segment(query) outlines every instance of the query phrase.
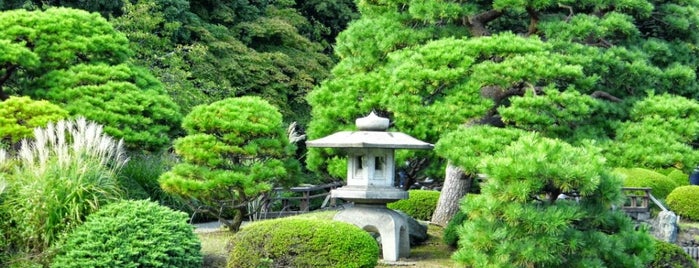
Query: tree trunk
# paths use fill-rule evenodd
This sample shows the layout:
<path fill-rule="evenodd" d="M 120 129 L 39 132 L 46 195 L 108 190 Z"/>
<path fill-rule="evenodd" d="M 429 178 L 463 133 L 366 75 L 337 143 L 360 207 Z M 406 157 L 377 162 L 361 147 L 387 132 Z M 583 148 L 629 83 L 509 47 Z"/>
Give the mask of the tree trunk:
<path fill-rule="evenodd" d="M 460 168 L 449 163 L 446 168 L 444 184 L 435 210 L 432 217 L 431 222 L 442 227 L 446 226 L 449 221 L 458 211 L 460 207 L 460 201 L 467 193 L 469 191 L 472 180 L 471 176 L 466 176 L 461 168 Z"/>

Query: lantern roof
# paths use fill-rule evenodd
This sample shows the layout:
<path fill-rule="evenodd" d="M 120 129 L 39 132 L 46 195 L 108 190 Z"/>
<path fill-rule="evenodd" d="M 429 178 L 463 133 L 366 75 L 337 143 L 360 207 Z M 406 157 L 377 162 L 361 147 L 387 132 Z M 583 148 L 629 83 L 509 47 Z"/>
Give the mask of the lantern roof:
<path fill-rule="evenodd" d="M 322 138 L 317 139 L 305 142 L 308 147 L 348 148 L 377 148 L 400 149 L 432 149 L 434 145 L 422 141 L 401 132 L 390 132 L 386 131 L 390 122 L 387 118 L 379 117 L 372 113 L 366 117 L 356 119 L 356 125 L 359 131 L 341 131 Z"/>

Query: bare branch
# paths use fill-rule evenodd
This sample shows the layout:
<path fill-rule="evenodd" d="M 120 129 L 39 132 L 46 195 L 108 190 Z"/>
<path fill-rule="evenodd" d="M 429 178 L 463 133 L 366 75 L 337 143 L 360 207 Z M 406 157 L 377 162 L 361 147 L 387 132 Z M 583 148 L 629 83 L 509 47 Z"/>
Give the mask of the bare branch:
<path fill-rule="evenodd" d="M 606 92 L 602 91 L 594 91 L 590 96 L 594 98 L 608 100 L 608 101 L 617 102 L 621 102 L 622 100 Z"/>
<path fill-rule="evenodd" d="M 526 8 L 528 14 L 530 15 L 530 22 L 528 30 L 528 33 L 525 35 L 528 36 L 538 33 L 538 27 L 537 29 L 539 19 L 539 15 L 537 11 L 530 7 Z"/>
<path fill-rule="evenodd" d="M 562 8 L 565 8 L 569 10 L 569 15 L 566 17 L 565 22 L 569 22 L 572 17 L 574 14 L 573 8 L 571 6 L 565 5 L 559 3 L 558 6 Z"/>
<path fill-rule="evenodd" d="M 477 37 L 478 36 L 486 36 L 490 35 L 489 31 L 486 28 L 487 23 L 491 22 L 499 17 L 504 13 L 498 10 L 489 10 L 479 14 L 475 16 L 464 19 L 468 26 L 472 35 Z"/>

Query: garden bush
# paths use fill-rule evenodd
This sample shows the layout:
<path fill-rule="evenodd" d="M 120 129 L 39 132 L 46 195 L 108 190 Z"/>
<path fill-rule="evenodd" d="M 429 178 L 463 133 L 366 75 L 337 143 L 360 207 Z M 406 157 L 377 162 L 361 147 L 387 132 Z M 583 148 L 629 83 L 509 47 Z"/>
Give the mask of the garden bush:
<path fill-rule="evenodd" d="M 431 190 L 409 190 L 409 198 L 387 204 L 388 208 L 401 211 L 409 215 L 415 219 L 420 220 L 429 221 L 431 218 L 439 198 L 440 192 Z"/>
<path fill-rule="evenodd" d="M 674 211 L 678 215 L 694 220 L 699 220 L 699 205 L 697 205 L 699 198 L 699 186 L 693 185 L 687 186 L 681 186 L 675 189 L 669 194 L 665 200 L 670 210 Z"/>
<path fill-rule="evenodd" d="M 193 231 L 193 227 L 187 223 L 187 217 L 186 213 L 175 211 L 151 201 L 144 200 L 134 201 L 129 200 L 110 204 L 87 217 L 86 222 L 69 233 L 63 244 L 58 245 L 59 252 L 53 261 L 51 267 L 59 268 L 70 267 L 166 267 L 177 268 L 202 267 L 201 245 Z"/>
<path fill-rule="evenodd" d="M 674 181 L 679 186 L 684 186 L 689 185 L 689 175 L 678 169 L 673 168 L 667 175 L 667 177 Z"/>
<path fill-rule="evenodd" d="M 617 168 L 613 170 L 617 173 L 624 175 L 623 187 L 648 187 L 652 189 L 652 195 L 659 199 L 663 199 L 674 189 L 679 186 L 673 180 L 662 174 L 651 170 L 640 168 Z"/>
<path fill-rule="evenodd" d="M 460 209 L 452 218 L 448 223 L 443 232 L 443 242 L 453 248 L 456 248 L 458 245 L 458 229 L 467 218 L 467 214 Z"/>
<path fill-rule="evenodd" d="M 366 232 L 356 226 L 343 222 L 323 220 L 314 220 L 294 218 L 283 218 L 257 222 L 245 227 L 232 238 L 233 246 L 228 264 L 229 268 L 285 267 L 375 267 L 378 260 L 379 248 L 374 238 Z"/>
<path fill-rule="evenodd" d="M 649 264 L 648 264 L 647 268 L 695 268 L 699 267 L 695 261 L 680 247 L 674 244 L 662 241 L 656 240 L 654 245 L 655 249 L 654 260 Z"/>

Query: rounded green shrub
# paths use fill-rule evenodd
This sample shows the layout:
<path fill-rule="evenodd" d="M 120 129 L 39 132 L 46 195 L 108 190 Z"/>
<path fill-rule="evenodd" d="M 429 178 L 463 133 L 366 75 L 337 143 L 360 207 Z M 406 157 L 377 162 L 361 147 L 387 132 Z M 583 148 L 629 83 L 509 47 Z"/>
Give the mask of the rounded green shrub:
<path fill-rule="evenodd" d="M 431 190 L 409 190 L 409 198 L 387 204 L 387 207 L 394 210 L 399 210 L 409 215 L 415 219 L 429 221 L 431 218 L 439 198 L 440 192 Z"/>
<path fill-rule="evenodd" d="M 682 170 L 676 169 L 673 168 L 667 175 L 667 177 L 674 181 L 679 186 L 684 186 L 689 185 L 689 175 L 684 173 Z"/>
<path fill-rule="evenodd" d="M 699 200 L 699 186 L 693 185 L 687 186 L 681 186 L 675 189 L 669 194 L 665 200 L 670 210 L 674 211 L 676 213 L 681 216 L 694 220 L 699 220 L 699 206 L 696 204 Z"/>
<path fill-rule="evenodd" d="M 674 244 L 662 241 L 656 240 L 654 245 L 655 249 L 654 259 L 651 263 L 647 265 L 647 268 L 695 268 L 699 267 L 695 261 L 680 247 Z"/>
<path fill-rule="evenodd" d="M 363 230 L 351 224 L 335 221 L 292 218 L 279 219 L 262 221 L 248 225 L 235 235 L 232 240 L 233 246 L 228 264 L 229 268 L 285 267 L 375 267 L 378 261 L 379 251 L 378 245 L 372 236 Z"/>
<path fill-rule="evenodd" d="M 68 267 L 167 267 L 177 268 L 202 267 L 201 245 L 193 231 L 193 227 L 187 223 L 187 217 L 185 213 L 175 211 L 146 200 L 137 201 L 123 201 L 107 205 L 96 212 L 88 216 L 84 224 L 75 228 L 66 238 L 63 244 L 57 246 L 58 252 L 52 263 L 51 267 L 59 268 Z"/>
<path fill-rule="evenodd" d="M 623 187 L 648 187 L 652 189 L 652 195 L 659 199 L 663 199 L 674 189 L 679 186 L 673 180 L 662 174 L 648 169 L 638 168 L 616 168 L 614 172 L 624 175 Z"/>

